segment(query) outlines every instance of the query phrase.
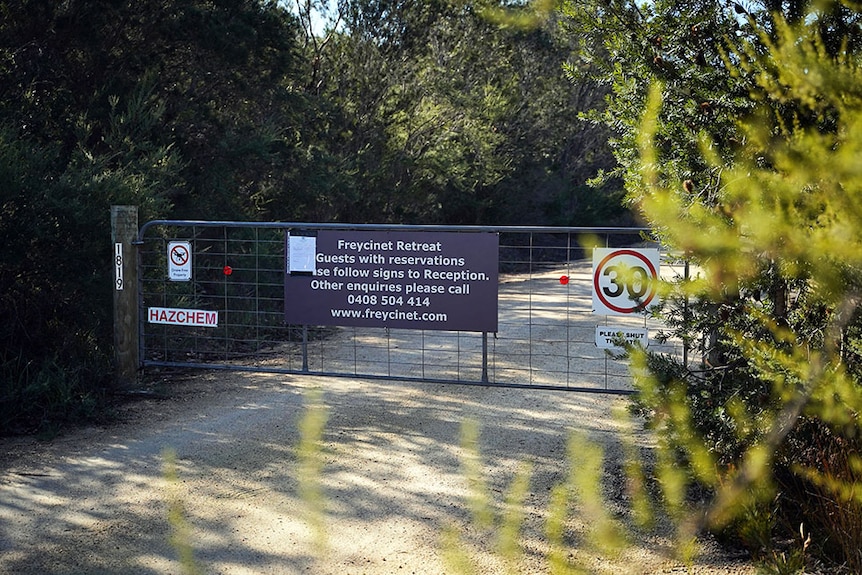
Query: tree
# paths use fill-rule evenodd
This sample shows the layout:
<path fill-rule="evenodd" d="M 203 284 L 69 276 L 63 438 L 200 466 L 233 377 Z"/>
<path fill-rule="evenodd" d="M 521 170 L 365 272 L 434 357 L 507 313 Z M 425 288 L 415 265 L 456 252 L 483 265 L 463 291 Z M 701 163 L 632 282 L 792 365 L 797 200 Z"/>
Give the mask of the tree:
<path fill-rule="evenodd" d="M 574 200 L 604 208 L 614 203 L 609 193 L 581 194 L 582 185 L 598 168 L 609 164 L 602 127 L 580 121 L 577 114 L 600 98 L 600 92 L 587 82 L 580 91 L 568 91 L 559 63 L 569 49 L 565 37 L 556 32 L 556 22 L 546 16 L 539 28 L 516 27 L 496 16 L 502 2 L 450 0 L 420 3 L 369 0 L 339 4 L 336 28 L 327 30 L 318 41 L 307 41 L 316 66 L 311 76 L 317 78 L 310 90 L 319 98 L 322 132 L 315 138 L 314 153 L 325 160 L 320 178 L 334 218 L 348 211 L 353 218 L 411 222 L 477 223 L 544 223 L 551 217 L 558 223 L 570 223 L 587 211 Z"/>
<path fill-rule="evenodd" d="M 144 219 L 168 216 L 242 219 L 261 215 L 273 195 L 271 191 L 289 180 L 293 145 L 286 133 L 297 123 L 289 81 L 296 57 L 294 19 L 271 2 L 118 2 L 87 0 L 60 3 L 29 0 L 0 3 L 0 183 L 0 237 L 5 249 L 0 265 L 0 383 L 0 429 L 7 431 L 55 423 L 74 412 L 91 409 L 109 386 L 111 347 L 109 243 L 106 239 L 111 204 L 137 204 Z"/>
<path fill-rule="evenodd" d="M 691 528 L 737 526 L 759 553 L 773 553 L 770 526 L 797 533 L 801 522 L 824 558 L 839 558 L 858 572 L 858 541 L 847 525 L 862 519 L 862 507 L 853 494 L 859 488 L 859 413 L 862 406 L 859 374 L 859 230 L 858 124 L 862 118 L 862 93 L 859 88 L 859 13 L 840 2 L 765 2 L 757 8 L 730 3 L 713 10 L 698 2 L 647 5 L 617 2 L 591 17 L 590 35 L 599 46 L 581 56 L 596 55 L 594 71 L 614 86 L 605 118 L 620 118 L 616 152 L 630 197 L 671 248 L 695 263 L 701 275 L 669 286 L 665 313 L 677 333 L 703 354 L 703 364 L 695 368 L 668 357 L 643 355 L 651 376 L 644 379 L 639 402 L 672 454 L 661 459 L 656 472 L 667 486 L 694 479 L 716 492 L 713 504 L 688 520 Z M 706 35 L 701 43 L 682 41 L 696 31 Z M 569 14 L 583 22 L 589 15 L 571 6 Z M 801 537 L 797 555 L 809 546 Z M 690 475 L 681 477 L 680 462 Z"/>
<path fill-rule="evenodd" d="M 67 397 L 103 393 L 110 370 L 109 276 L 109 205 L 116 203 L 138 204 L 142 218 L 487 223 L 544 223 L 550 216 L 565 224 L 581 214 L 609 211 L 614 193 L 585 194 L 582 185 L 595 166 L 608 164 L 600 127 L 579 124 L 576 114 L 598 95 L 588 83 L 579 91 L 567 91 L 557 63 L 568 47 L 549 21 L 533 31 L 501 23 L 497 9 L 509 3 L 486 0 L 436 0 L 432 2 L 298 0 L 298 19 L 284 3 L 271 0 L 150 1 L 74 0 L 57 4 L 43 0 L 0 1 L 0 173 L 3 179 L 0 237 L 9 250 L 0 263 L 0 312 L 8 319 L 0 329 L 5 401 L 14 419 L 25 405 L 42 406 L 22 391 L 43 367 L 57 385 L 68 383 L 65 374 L 82 374 Z M 333 5 L 331 25 L 318 37 L 309 15 L 315 8 Z M 52 385 L 32 386 L 33 397 L 49 398 Z"/>

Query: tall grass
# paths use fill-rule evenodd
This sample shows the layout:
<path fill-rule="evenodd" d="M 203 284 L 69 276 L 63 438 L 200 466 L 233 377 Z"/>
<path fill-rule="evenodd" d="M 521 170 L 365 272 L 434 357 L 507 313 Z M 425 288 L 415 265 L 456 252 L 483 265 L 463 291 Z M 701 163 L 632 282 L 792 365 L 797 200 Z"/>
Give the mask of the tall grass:
<path fill-rule="evenodd" d="M 0 355 L 0 435 L 11 435 L 25 433 L 34 433 L 41 438 L 55 435 L 64 424 L 86 421 L 105 416 L 104 398 L 95 387 L 86 381 L 86 369 L 71 370 L 60 361 L 49 357 L 38 362 L 21 354 L 7 352 Z"/>

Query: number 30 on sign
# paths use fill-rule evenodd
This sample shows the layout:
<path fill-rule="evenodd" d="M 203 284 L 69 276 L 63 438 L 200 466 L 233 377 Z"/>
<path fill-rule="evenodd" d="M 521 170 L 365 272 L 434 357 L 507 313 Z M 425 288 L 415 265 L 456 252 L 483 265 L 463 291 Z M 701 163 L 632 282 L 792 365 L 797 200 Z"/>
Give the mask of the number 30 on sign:
<path fill-rule="evenodd" d="M 638 314 L 658 303 L 656 296 L 658 288 L 659 268 L 659 251 L 655 249 L 638 249 L 596 248 L 593 253 L 593 309 L 595 313 L 607 315 L 623 315 Z"/>

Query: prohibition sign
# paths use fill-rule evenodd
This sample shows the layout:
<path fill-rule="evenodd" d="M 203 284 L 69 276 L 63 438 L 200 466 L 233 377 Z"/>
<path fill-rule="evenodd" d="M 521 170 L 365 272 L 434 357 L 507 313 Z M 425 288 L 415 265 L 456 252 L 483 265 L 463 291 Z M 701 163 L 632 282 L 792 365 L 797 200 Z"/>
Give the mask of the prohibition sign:
<path fill-rule="evenodd" d="M 168 245 L 168 276 L 171 281 L 190 281 L 191 277 L 191 246 L 190 242 L 181 241 L 183 242 L 170 242 Z"/>
<path fill-rule="evenodd" d="M 652 262 L 658 260 L 658 250 L 619 249 L 607 251 L 597 252 L 594 261 L 599 260 L 594 266 L 593 281 L 594 304 L 597 312 L 604 308 L 608 313 L 627 314 L 639 312 L 647 308 L 657 294 L 658 266 Z"/>
<path fill-rule="evenodd" d="M 185 244 L 174 244 L 170 252 L 171 263 L 176 266 L 181 267 L 187 264 L 189 257 L 189 251 Z"/>

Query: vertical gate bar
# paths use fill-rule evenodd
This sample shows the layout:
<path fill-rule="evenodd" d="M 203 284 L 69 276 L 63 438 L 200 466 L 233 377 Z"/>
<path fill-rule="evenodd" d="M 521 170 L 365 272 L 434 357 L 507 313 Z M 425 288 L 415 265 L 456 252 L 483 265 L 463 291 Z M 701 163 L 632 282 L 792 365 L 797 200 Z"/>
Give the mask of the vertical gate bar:
<path fill-rule="evenodd" d="M 137 329 L 138 331 L 138 357 L 139 369 L 143 364 L 146 354 L 146 343 L 145 322 L 141 319 L 145 317 L 144 298 L 144 279 L 143 260 L 144 245 L 143 238 L 138 237 L 134 243 L 137 249 L 135 251 L 136 255 L 134 261 L 138 271 L 137 276 L 137 304 L 139 317 Z"/>
<path fill-rule="evenodd" d="M 529 236 L 528 279 L 529 288 L 528 293 L 528 365 L 529 383 L 533 383 L 533 335 L 532 331 L 533 323 L 533 312 L 532 308 L 533 288 L 533 260 L 534 234 L 530 231 Z"/>
<path fill-rule="evenodd" d="M 169 360 L 168 335 L 168 326 L 164 325 L 160 326 L 162 349 L 162 356 L 166 361 Z M 161 276 L 161 282 L 162 298 L 164 302 L 167 302 L 167 286 L 168 282 L 165 276 Z M 161 240 L 160 253 L 165 253 L 167 246 L 167 241 Z"/>
<path fill-rule="evenodd" d="M 222 274 L 224 297 L 224 345 L 224 362 L 229 361 L 230 353 L 230 342 L 229 315 L 228 311 L 229 307 L 228 284 L 226 275 Z M 228 228 L 224 226 L 223 243 L 222 268 L 227 265 L 229 237 L 228 236 Z"/>
<path fill-rule="evenodd" d="M 461 380 L 461 333 L 459 330 L 456 334 L 456 379 Z"/>
<path fill-rule="evenodd" d="M 261 277 L 260 272 L 260 231 L 258 227 L 253 227 L 253 233 L 252 248 L 254 251 L 255 282 L 253 288 L 255 302 L 254 305 L 255 312 L 254 317 L 255 326 L 254 327 L 255 348 L 256 354 L 260 354 L 262 347 L 261 336 L 262 338 L 261 323 L 260 294 Z M 260 361 L 257 358 L 255 362 Z"/>
<path fill-rule="evenodd" d="M 167 358 L 171 357 L 170 352 L 169 340 L 170 326 L 162 326 L 163 340 L 162 338 L 163 347 L 163 357 Z M 162 275 L 162 290 L 165 295 L 164 297 L 167 297 L 170 283 L 166 275 Z M 168 241 L 163 241 L 161 248 L 161 253 L 165 253 L 167 249 Z M 192 338 L 193 346 L 194 344 L 193 351 L 197 352 L 197 340 Z M 193 266 L 194 264 L 194 258 L 193 261 Z"/>
<path fill-rule="evenodd" d="M 570 281 L 565 285 L 566 291 L 566 312 L 565 316 L 566 326 L 565 332 L 566 342 L 565 348 L 566 352 L 566 384 L 568 387 L 571 383 L 571 363 L 570 359 L 571 355 L 571 296 Z M 572 243 L 572 233 L 568 231 L 567 236 L 566 258 L 565 273 L 567 277 L 571 277 Z"/>
<path fill-rule="evenodd" d="M 387 357 L 386 368 L 387 366 L 387 374 L 390 378 L 392 376 L 391 353 L 391 336 L 389 328 L 385 328 L 386 339 Z"/>
<path fill-rule="evenodd" d="M 489 383 L 488 370 L 488 332 L 482 332 L 482 370 L 481 383 Z"/>
<path fill-rule="evenodd" d="M 607 390 L 609 385 L 608 362 L 608 354 L 606 351 L 604 354 L 604 360 L 605 390 Z M 609 234 L 605 234 L 605 248 L 609 247 Z M 607 315 L 605 321 L 607 326 Z"/>
<path fill-rule="evenodd" d="M 303 324 L 302 329 L 302 342 L 301 346 L 302 356 L 302 372 L 307 373 L 309 372 L 308 355 L 308 326 Z"/>
<path fill-rule="evenodd" d="M 491 353 L 493 356 L 493 362 L 488 362 L 492 365 L 495 375 L 495 380 L 496 378 L 497 373 L 496 366 L 496 342 L 498 337 L 496 333 L 494 335 L 493 345 L 491 348 Z"/>
<path fill-rule="evenodd" d="M 604 386 L 606 391 L 607 390 L 609 386 L 608 362 L 608 355 L 606 352 L 604 355 L 604 364 L 605 386 Z"/>
<path fill-rule="evenodd" d="M 353 359 L 353 374 L 356 375 L 358 374 L 358 348 L 357 343 L 358 339 L 357 334 L 357 328 L 353 326 L 352 331 L 352 337 Z"/>

